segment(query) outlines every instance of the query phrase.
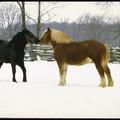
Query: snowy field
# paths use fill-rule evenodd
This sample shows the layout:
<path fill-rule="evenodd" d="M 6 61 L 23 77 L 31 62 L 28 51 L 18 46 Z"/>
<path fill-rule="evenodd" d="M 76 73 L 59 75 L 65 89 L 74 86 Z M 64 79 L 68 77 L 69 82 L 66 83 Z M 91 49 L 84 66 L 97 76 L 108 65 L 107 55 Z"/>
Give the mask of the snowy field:
<path fill-rule="evenodd" d="M 114 87 L 102 88 L 98 87 L 100 78 L 94 65 L 95 64 L 89 64 L 81 66 L 69 66 L 67 74 L 67 85 L 63 87 L 58 86 L 59 75 L 58 68 L 56 62 L 38 61 L 33 62 L 25 62 L 27 72 L 27 76 L 28 82 L 23 84 L 22 79 L 22 71 L 18 66 L 17 69 L 16 76 L 18 83 L 12 82 L 12 75 L 11 68 L 10 64 L 3 64 L 0 71 L 0 118 L 38 118 L 120 118 L 120 64 L 109 64 L 110 69 L 114 80 Z"/>

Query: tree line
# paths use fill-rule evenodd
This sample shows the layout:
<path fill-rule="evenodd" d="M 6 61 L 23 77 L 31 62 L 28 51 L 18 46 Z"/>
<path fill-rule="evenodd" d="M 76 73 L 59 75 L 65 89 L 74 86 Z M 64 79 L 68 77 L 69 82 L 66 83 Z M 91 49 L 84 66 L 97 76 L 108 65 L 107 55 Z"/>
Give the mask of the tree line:
<path fill-rule="evenodd" d="M 88 13 L 84 15 L 79 17 L 75 22 L 72 22 L 70 23 L 68 18 L 62 19 L 61 18 L 61 22 L 49 22 L 49 19 L 50 19 L 55 16 L 50 16 L 49 14 L 50 18 L 46 21 L 46 23 L 42 23 L 41 20 L 43 16 L 48 14 L 52 11 L 51 10 L 56 8 L 56 2 L 53 3 L 51 8 L 47 8 L 44 13 L 41 13 L 41 4 L 42 3 L 38 2 L 38 16 L 37 21 L 36 21 L 28 15 L 25 12 L 25 2 L 17 2 L 15 3 L 19 5 L 19 9 L 15 4 L 9 4 L 7 7 L 6 5 L 0 8 L 0 39 L 4 39 L 9 41 L 16 33 L 25 27 L 26 27 L 30 30 L 38 37 L 40 37 L 40 36 L 44 30 L 48 27 L 52 27 L 52 28 L 60 30 L 64 32 L 70 36 L 74 39 L 79 41 L 89 39 L 95 39 L 107 43 L 111 46 L 116 46 L 120 47 L 120 21 L 119 17 L 115 18 L 111 17 L 111 19 L 109 19 L 113 22 L 107 22 L 105 18 L 105 16 L 92 16 Z M 31 21 L 31 20 L 35 22 L 34 23 L 32 22 Z"/>

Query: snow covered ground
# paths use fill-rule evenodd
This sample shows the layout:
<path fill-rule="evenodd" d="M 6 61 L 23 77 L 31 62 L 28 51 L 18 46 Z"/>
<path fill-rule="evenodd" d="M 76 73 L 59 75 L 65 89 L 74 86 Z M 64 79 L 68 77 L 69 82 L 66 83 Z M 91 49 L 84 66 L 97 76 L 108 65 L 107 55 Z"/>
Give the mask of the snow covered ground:
<path fill-rule="evenodd" d="M 33 62 L 25 62 L 27 72 L 27 76 L 28 82 L 23 84 L 22 79 L 22 71 L 18 66 L 17 69 L 16 76 L 18 83 L 12 82 L 12 75 L 11 68 L 10 64 L 3 64 L 0 70 L 0 118 L 8 117 L 9 118 L 120 118 L 120 64 L 109 64 L 110 69 L 114 80 L 114 87 L 102 88 L 98 87 L 100 78 L 94 65 L 95 64 L 89 64 L 81 66 L 69 66 L 67 74 L 67 85 L 63 87 L 58 86 L 59 75 L 58 68 L 56 62 L 38 61 Z"/>

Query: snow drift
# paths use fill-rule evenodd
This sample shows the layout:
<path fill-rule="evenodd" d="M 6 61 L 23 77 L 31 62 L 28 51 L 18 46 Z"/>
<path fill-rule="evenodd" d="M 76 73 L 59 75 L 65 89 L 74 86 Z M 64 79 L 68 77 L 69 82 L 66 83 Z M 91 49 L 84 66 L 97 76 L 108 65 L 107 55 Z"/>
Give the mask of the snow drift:
<path fill-rule="evenodd" d="M 0 118 L 119 118 L 120 116 L 120 64 L 107 64 L 110 68 L 111 72 L 114 82 L 114 87 L 110 87 L 102 88 L 98 87 L 100 80 L 99 75 L 94 65 L 95 64 L 89 64 L 81 66 L 68 66 L 67 79 L 67 85 L 63 87 L 58 85 L 59 79 L 59 74 L 58 67 L 55 61 L 54 62 L 40 61 L 33 62 L 25 62 L 27 73 L 27 78 L 28 82 L 24 83 L 22 81 L 22 73 L 21 69 L 17 66 L 16 78 L 18 83 L 12 82 L 12 72 L 10 64 L 3 64 L 0 70 Z"/>

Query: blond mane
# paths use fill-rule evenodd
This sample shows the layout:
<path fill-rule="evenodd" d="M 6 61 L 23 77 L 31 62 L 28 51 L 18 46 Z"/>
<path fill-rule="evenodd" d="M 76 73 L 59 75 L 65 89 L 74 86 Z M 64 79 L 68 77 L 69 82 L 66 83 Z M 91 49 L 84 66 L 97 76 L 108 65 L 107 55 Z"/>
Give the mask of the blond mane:
<path fill-rule="evenodd" d="M 68 36 L 68 35 L 61 31 L 51 28 L 50 27 L 51 33 L 51 37 L 52 41 L 54 41 L 58 43 L 71 43 L 69 42 L 73 41 L 71 37 Z"/>

